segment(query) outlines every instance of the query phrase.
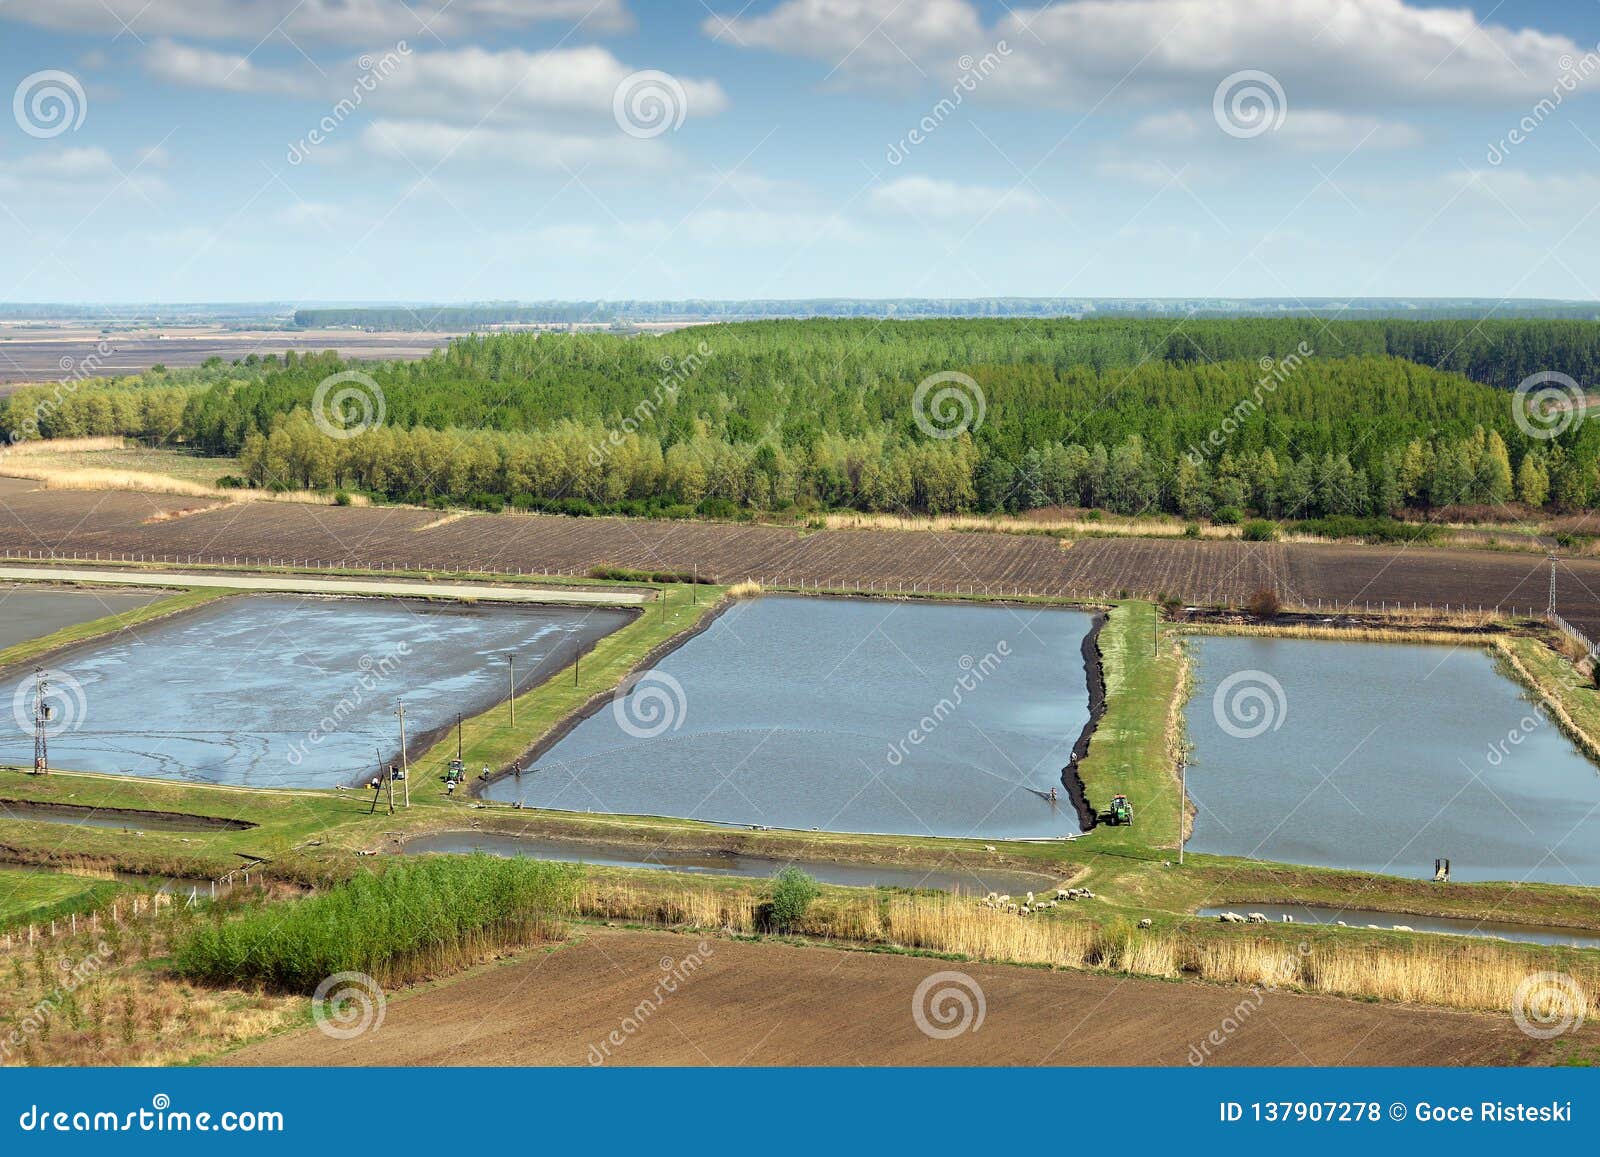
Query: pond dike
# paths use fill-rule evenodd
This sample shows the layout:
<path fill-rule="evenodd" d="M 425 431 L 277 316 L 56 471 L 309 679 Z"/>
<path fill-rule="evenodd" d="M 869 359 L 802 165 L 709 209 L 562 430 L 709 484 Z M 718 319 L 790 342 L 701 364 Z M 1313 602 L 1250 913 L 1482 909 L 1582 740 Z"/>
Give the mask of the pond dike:
<path fill-rule="evenodd" d="M 1069 799 L 1077 812 L 1082 830 L 1087 833 L 1097 825 L 1099 814 L 1088 798 L 1078 767 L 1088 753 L 1092 736 L 1105 711 L 1106 695 L 1102 653 L 1097 641 L 1108 617 L 1104 611 L 1094 614 L 1092 627 L 1082 640 L 1081 651 L 1085 669 L 1089 717 L 1073 748 L 1069 762 L 1062 772 L 1062 782 Z"/>

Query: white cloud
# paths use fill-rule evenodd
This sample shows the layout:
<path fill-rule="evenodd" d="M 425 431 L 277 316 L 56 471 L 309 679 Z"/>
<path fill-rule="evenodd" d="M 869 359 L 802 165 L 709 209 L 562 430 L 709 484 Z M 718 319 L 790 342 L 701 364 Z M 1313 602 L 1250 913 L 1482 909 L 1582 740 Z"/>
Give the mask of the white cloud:
<path fill-rule="evenodd" d="M 614 94 L 620 84 L 635 71 L 602 47 L 583 46 L 535 53 L 516 49 L 492 51 L 477 47 L 429 52 L 414 51 L 398 70 L 378 87 L 369 103 L 390 113 L 475 123 L 485 118 L 506 122 L 548 112 L 583 113 L 611 120 Z M 715 81 L 680 77 L 688 118 L 718 113 L 727 107 L 727 97 Z"/>
<path fill-rule="evenodd" d="M 868 198 L 873 207 L 918 218 L 939 220 L 974 219 L 998 213 L 1035 212 L 1045 207 L 1044 198 L 1024 187 L 1011 188 L 969 184 L 919 176 L 906 176 L 875 187 Z"/>
<path fill-rule="evenodd" d="M 145 67 L 154 77 L 183 86 L 246 93 L 260 93 L 291 96 L 307 94 L 313 86 L 306 78 L 276 70 L 258 67 L 247 57 L 237 54 L 219 52 L 160 39 L 149 46 L 144 55 Z"/>
<path fill-rule="evenodd" d="M 522 28 L 545 22 L 580 25 L 588 32 L 616 31 L 632 25 L 623 0 L 307 0 L 291 5 L 278 0 L 9 0 L 0 7 L 0 18 L 73 33 L 122 35 L 129 27 L 137 36 L 182 36 L 193 39 L 256 43 L 280 33 L 296 41 L 336 43 L 372 47 L 380 42 L 409 37 L 416 41 L 468 36 L 484 30 Z"/>
<path fill-rule="evenodd" d="M 1289 93 L 1290 105 L 1369 108 L 1398 99 L 1439 102 L 1546 93 L 1560 70 L 1559 57 L 1580 52 L 1567 37 L 1478 21 L 1467 8 L 1419 7 L 1397 0 L 1074 0 L 1014 11 L 986 30 L 970 0 L 935 0 L 925 7 L 896 0 L 785 0 L 766 13 L 703 22 L 703 30 L 730 45 L 740 43 L 818 59 L 853 79 L 881 79 L 887 69 L 915 78 L 919 70 L 945 79 L 959 54 L 984 52 L 1004 40 L 1009 53 L 983 86 L 980 96 L 1090 105 L 1105 99 L 1136 104 L 1179 99 L 1207 104 L 1220 79 L 1243 68 L 1271 72 Z"/>
<path fill-rule="evenodd" d="M 119 165 L 110 152 L 97 146 L 83 147 L 49 148 L 7 161 L 0 169 L 0 191 L 17 195 L 40 194 L 53 198 L 76 194 L 93 197 L 129 193 L 148 198 L 165 189 L 159 177 L 141 171 L 135 167 Z"/>
<path fill-rule="evenodd" d="M 576 171 L 589 166 L 651 168 L 666 164 L 666 148 L 655 141 L 627 141 L 623 148 L 610 138 L 554 133 L 537 129 L 484 126 L 472 127 L 425 120 L 386 119 L 374 121 L 363 129 L 360 140 L 369 151 L 426 167 L 450 161 L 491 162 L 500 165 L 559 171 Z"/>
<path fill-rule="evenodd" d="M 1324 109 L 1300 109 L 1290 105 L 1281 125 L 1247 141 L 1250 146 L 1261 148 L 1279 146 L 1307 152 L 1324 151 L 1349 152 L 1356 149 L 1393 149 L 1414 147 L 1422 142 L 1422 134 L 1413 126 L 1366 115 L 1345 113 Z M 1169 143 L 1207 143 L 1231 146 L 1235 139 L 1224 132 L 1210 114 L 1196 114 L 1182 109 L 1145 116 L 1134 125 L 1134 136 Z"/>

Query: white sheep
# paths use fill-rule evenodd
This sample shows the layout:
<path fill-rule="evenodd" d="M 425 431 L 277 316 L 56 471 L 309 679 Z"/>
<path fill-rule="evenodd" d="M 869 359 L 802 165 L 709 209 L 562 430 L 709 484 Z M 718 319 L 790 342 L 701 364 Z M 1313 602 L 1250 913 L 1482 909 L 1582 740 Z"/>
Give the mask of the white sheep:
<path fill-rule="evenodd" d="M 1264 924 L 1268 922 L 1267 918 L 1263 913 L 1253 912 L 1248 915 L 1248 921 L 1253 924 Z"/>

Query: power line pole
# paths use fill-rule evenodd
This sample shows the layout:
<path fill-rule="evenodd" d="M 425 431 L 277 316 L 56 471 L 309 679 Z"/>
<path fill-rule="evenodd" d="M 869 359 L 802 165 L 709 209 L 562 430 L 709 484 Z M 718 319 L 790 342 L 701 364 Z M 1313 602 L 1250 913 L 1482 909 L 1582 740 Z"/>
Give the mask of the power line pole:
<path fill-rule="evenodd" d="M 44 775 L 49 773 L 47 725 L 51 715 L 51 708 L 47 702 L 48 682 L 43 668 L 36 668 L 35 709 L 35 749 L 34 774 Z"/>
<path fill-rule="evenodd" d="M 1550 573 L 1547 609 L 1547 619 L 1552 619 L 1556 617 L 1556 608 L 1557 556 L 1552 552 L 1548 557 L 1550 565 Z"/>
<path fill-rule="evenodd" d="M 409 768 L 405 727 L 405 711 L 402 700 L 397 699 L 397 707 L 396 714 L 399 720 L 400 740 L 400 751 L 404 789 L 404 806 L 409 809 Z M 392 788 L 391 790 L 391 804 L 392 802 Z"/>
<path fill-rule="evenodd" d="M 515 715 L 515 687 L 514 664 L 514 653 L 508 653 L 506 657 L 508 662 L 508 702 L 511 726 L 515 727 L 516 720 Z"/>

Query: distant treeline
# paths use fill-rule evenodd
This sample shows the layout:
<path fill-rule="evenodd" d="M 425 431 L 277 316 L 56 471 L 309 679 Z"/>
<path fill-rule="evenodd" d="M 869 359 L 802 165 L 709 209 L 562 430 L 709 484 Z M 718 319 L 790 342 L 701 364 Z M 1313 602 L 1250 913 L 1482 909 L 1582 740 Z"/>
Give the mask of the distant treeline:
<path fill-rule="evenodd" d="M 730 300 L 690 299 L 664 301 L 642 300 L 480 304 L 468 306 L 408 306 L 299 309 L 292 322 L 299 328 L 352 327 L 370 330 L 464 331 L 482 327 L 548 324 L 614 324 L 669 321 L 733 321 L 828 318 L 940 319 L 945 318 L 1165 318 L 1311 317 L 1330 320 L 1551 319 L 1600 320 L 1600 303 L 1474 299 L 1118 299 L 1005 297 L 962 299 L 916 298 L 876 299 L 837 298 Z"/>
<path fill-rule="evenodd" d="M 1379 516 L 1410 508 L 1520 500 L 1575 510 L 1600 496 L 1600 427 L 1578 420 L 1551 441 L 1525 435 L 1506 387 L 1537 370 L 1558 369 L 1588 383 L 1600 361 L 1600 325 L 1562 322 L 1403 323 L 1260 319 L 1172 323 L 1052 320 L 775 321 L 684 330 L 656 337 L 515 333 L 465 338 L 421 361 L 347 365 L 331 353 L 127 380 L 110 391 L 84 387 L 41 408 L 39 393 L 23 390 L 10 401 L 12 423 L 33 414 L 43 435 L 155 434 L 183 394 L 176 437 L 209 453 L 239 456 L 251 485 L 357 489 L 393 499 L 589 512 L 724 513 L 739 509 L 1016 510 L 1062 504 L 1232 519 L 1252 512 L 1282 517 Z M 318 387 L 344 369 L 370 375 L 381 399 L 358 380 L 344 382 L 346 418 L 382 412 L 383 423 L 354 437 L 330 438 L 325 428 L 340 391 Z M 921 386 L 932 375 L 954 373 L 961 378 Z M 144 390 L 156 405 L 133 406 Z"/>

